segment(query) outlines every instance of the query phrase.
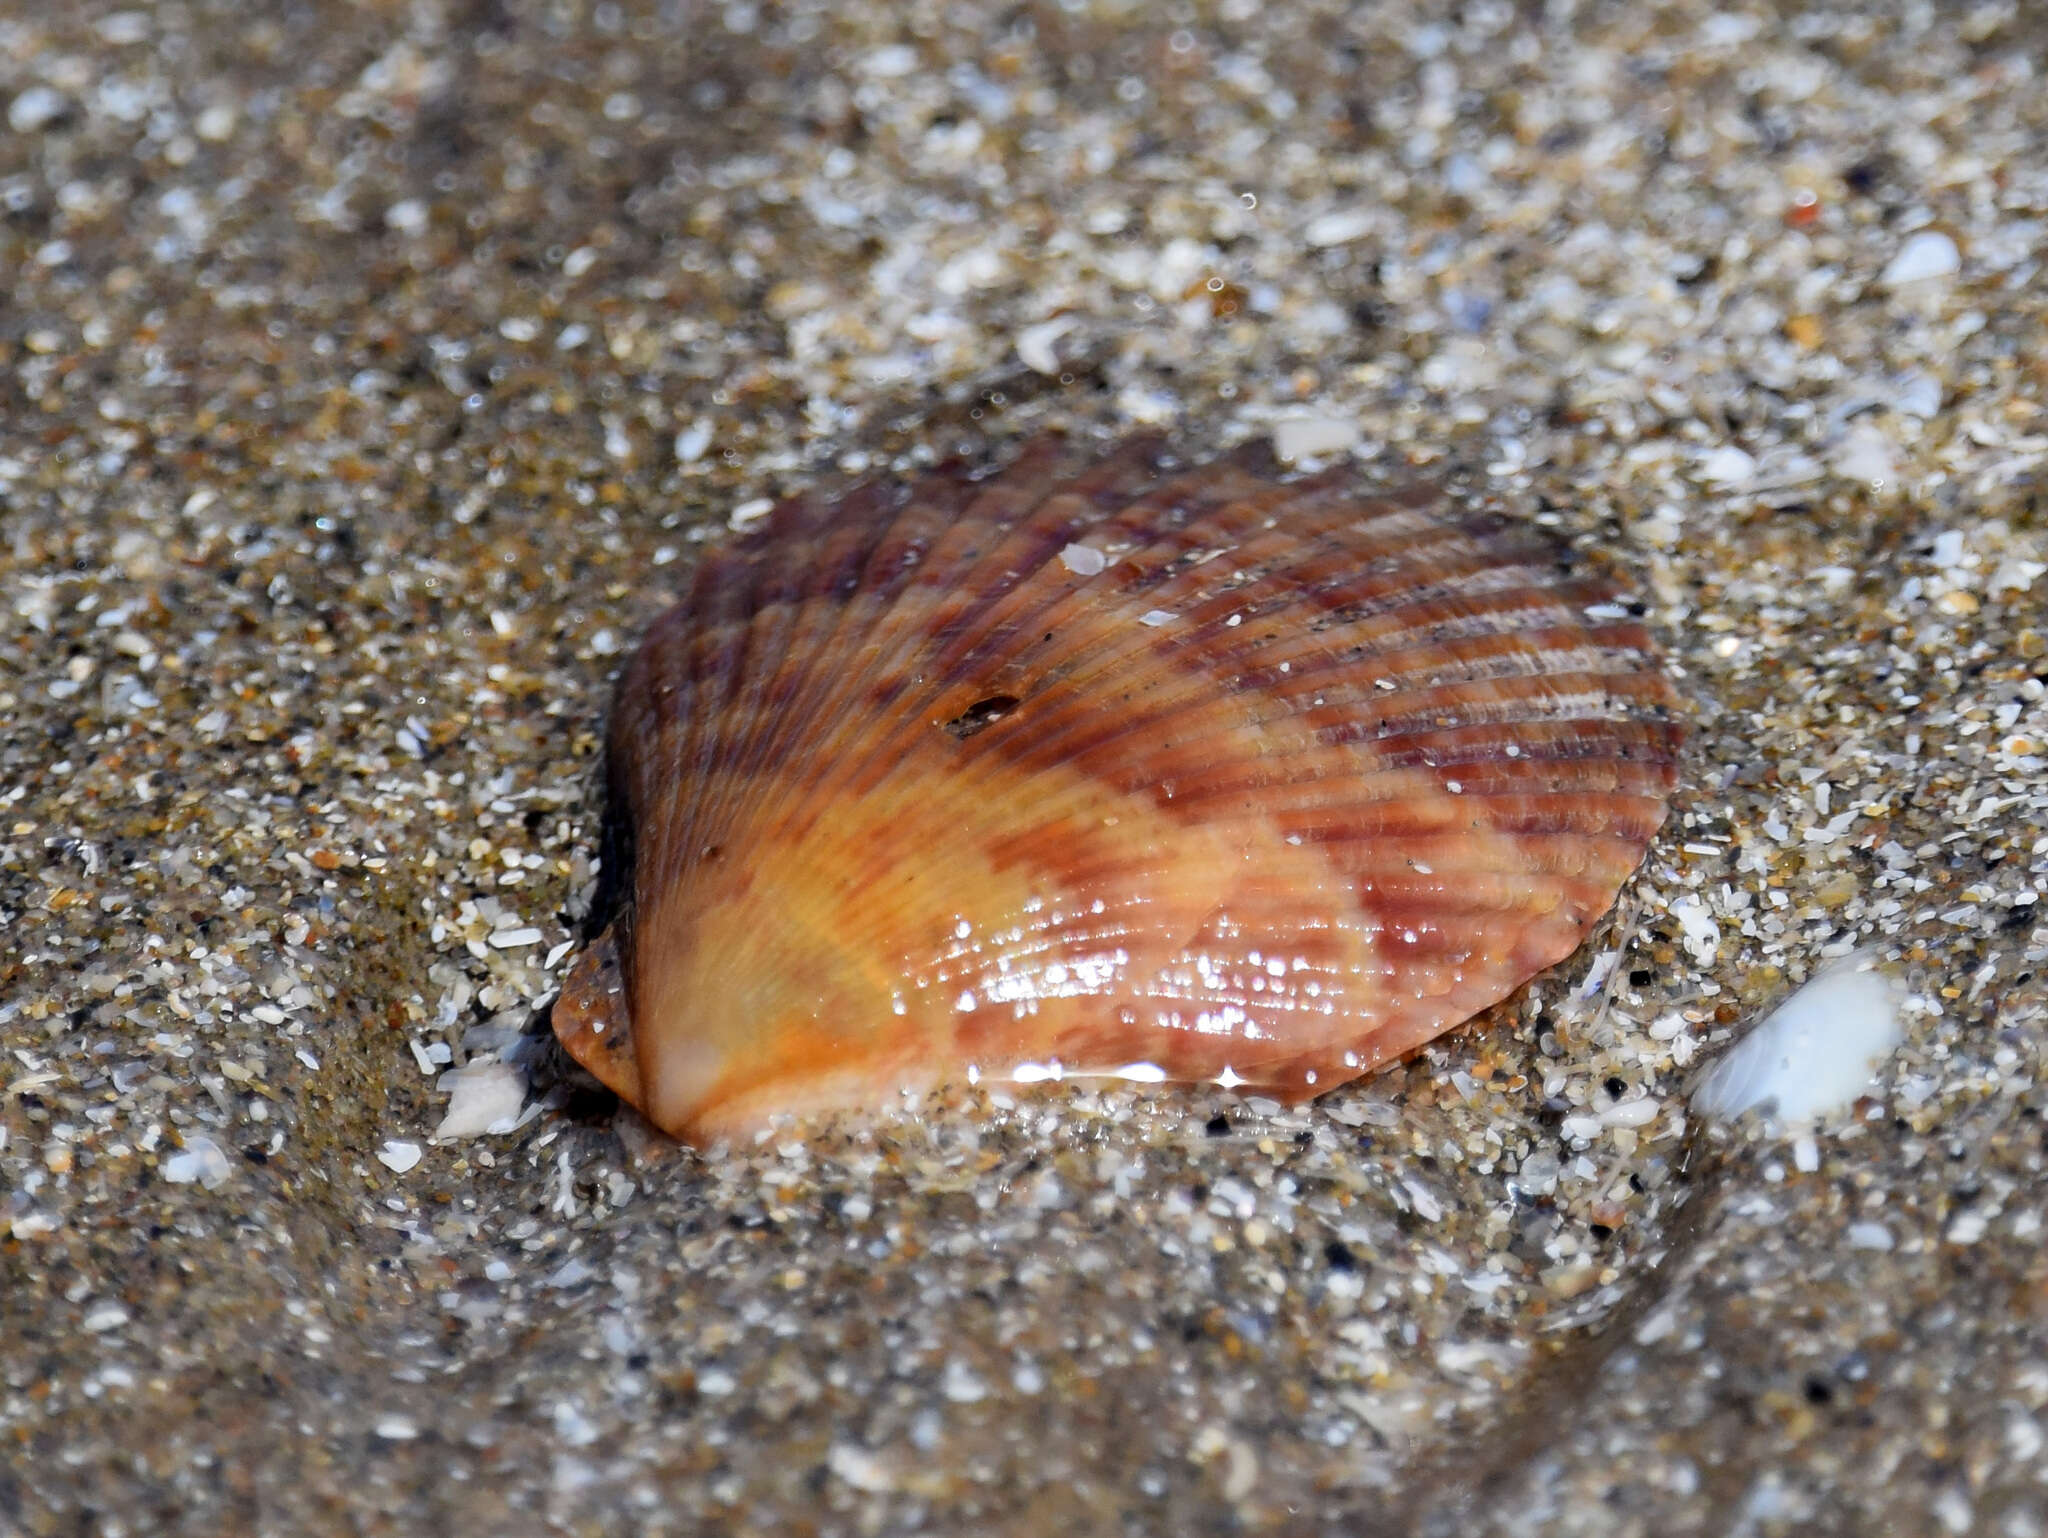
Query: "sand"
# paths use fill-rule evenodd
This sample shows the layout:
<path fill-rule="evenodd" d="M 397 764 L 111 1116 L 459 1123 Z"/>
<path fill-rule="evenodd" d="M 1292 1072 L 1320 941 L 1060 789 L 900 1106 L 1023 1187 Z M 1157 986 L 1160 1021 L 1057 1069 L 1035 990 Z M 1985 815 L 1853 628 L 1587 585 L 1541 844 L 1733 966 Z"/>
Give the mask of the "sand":
<path fill-rule="evenodd" d="M 2048 536 L 2042 525 L 2048 34 L 2024 6 L 1289 5 L 175 4 L 127 10 L 14 3 L 0 9 L 0 941 L 0 1533 L 2040 1533 L 2048 1522 L 2048 1317 L 2041 1062 L 2048 1026 Z M 746 1146 L 678 1152 L 542 1071 L 517 1129 L 437 1141 L 448 1069 L 525 1074 L 519 1034 L 559 982 L 595 879 L 598 751 L 610 674 L 701 545 L 788 492 L 1005 448 L 1045 426 L 1106 439 L 1162 424 L 1195 454 L 1268 433 L 1305 464 L 1343 455 L 1538 519 L 1640 584 L 1696 714 L 1680 806 L 1609 925 L 1485 1023 L 1379 1078 L 1298 1110 L 1225 1092 L 1045 1086 L 779 1129 Z M 1809 1130 L 1688 1114 L 1701 1067 L 1797 982 L 1867 945 L 1897 980 L 1906 1039 L 1865 1095 Z"/>

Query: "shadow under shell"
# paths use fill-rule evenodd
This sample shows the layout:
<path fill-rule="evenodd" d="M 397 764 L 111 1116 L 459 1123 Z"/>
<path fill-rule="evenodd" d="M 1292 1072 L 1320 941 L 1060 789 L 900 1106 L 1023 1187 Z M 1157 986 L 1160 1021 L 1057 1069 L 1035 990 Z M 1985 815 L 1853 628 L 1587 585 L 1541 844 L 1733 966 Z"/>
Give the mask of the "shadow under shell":
<path fill-rule="evenodd" d="M 576 1059 L 670 1134 L 698 1140 L 748 1128 L 779 1112 L 866 1105 L 965 1076 L 1087 1075 L 1255 1084 L 1289 1097 L 1318 1093 L 1415 1049 L 1570 953 L 1611 903 L 1665 815 L 1681 735 L 1672 685 L 1617 590 L 1547 538 L 1425 488 L 1371 495 L 1348 468 L 1279 481 L 1261 448 L 1175 470 L 1155 438 L 1130 439 L 1094 461 L 1045 436 L 993 476 L 950 465 L 915 480 L 787 501 L 750 534 L 710 551 L 620 676 L 609 732 L 610 924 L 581 953 L 553 1013 L 556 1032 Z"/>

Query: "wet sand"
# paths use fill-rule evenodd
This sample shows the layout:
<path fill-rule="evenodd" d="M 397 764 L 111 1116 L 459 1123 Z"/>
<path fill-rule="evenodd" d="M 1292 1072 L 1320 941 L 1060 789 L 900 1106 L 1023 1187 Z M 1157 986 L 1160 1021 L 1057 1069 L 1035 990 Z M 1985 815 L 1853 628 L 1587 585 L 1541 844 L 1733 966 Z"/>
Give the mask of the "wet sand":
<path fill-rule="evenodd" d="M 2048 835 L 2044 32 L 2022 8 L 1452 7 L 478 4 L 0 8 L 0 724 L 0 1534 L 261 1533 L 2039 1533 L 2048 1523 L 2048 1264 L 2041 1258 Z M 437 1141 L 446 1070 L 508 1050 L 559 981 L 596 879 L 598 750 L 610 674 L 700 546 L 761 498 L 1006 448 L 1046 426 L 1105 440 L 1143 424 L 1204 453 L 1268 432 L 1309 462 L 1343 453 L 1539 520 L 1640 583 L 1697 715 L 1680 806 L 1609 926 L 1478 1028 L 1305 1109 L 1210 1090 L 994 1092 L 678 1152 L 538 1068 L 539 1110 L 516 1131 Z M 1870 1094 L 1814 1134 L 1689 1117 L 1686 1090 L 1733 1033 L 1828 959 L 1870 944 L 1902 982 L 1908 1039 Z"/>

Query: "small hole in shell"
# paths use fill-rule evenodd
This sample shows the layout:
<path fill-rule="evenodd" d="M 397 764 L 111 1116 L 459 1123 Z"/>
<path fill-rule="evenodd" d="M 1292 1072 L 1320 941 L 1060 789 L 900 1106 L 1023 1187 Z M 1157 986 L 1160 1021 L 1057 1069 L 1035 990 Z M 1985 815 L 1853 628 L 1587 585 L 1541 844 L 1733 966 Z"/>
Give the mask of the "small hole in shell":
<path fill-rule="evenodd" d="M 1021 703 L 1017 697 L 998 693 L 978 700 L 959 715 L 943 723 L 944 729 L 957 739 L 964 740 L 982 731 L 1014 710 Z"/>

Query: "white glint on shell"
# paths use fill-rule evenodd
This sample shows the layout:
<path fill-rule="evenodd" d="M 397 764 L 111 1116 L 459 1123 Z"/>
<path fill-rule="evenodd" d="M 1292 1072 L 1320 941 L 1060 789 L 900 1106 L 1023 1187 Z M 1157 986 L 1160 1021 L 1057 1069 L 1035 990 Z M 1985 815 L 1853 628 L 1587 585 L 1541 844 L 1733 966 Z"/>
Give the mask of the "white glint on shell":
<path fill-rule="evenodd" d="M 1056 1059 L 1045 1063 L 1023 1062 L 1016 1065 L 1011 1074 L 1012 1081 L 1022 1084 L 1059 1081 L 1064 1078 L 1065 1070 L 1063 1065 Z"/>
<path fill-rule="evenodd" d="M 1166 1071 L 1159 1065 L 1149 1062 L 1134 1062 L 1108 1071 L 1108 1076 L 1130 1082 L 1143 1083 L 1164 1083 L 1167 1077 Z"/>
<path fill-rule="evenodd" d="M 1768 1103 L 1781 1124 L 1805 1124 L 1851 1103 L 1869 1088 L 1872 1074 L 1897 1046 L 1904 1034 L 1896 984 L 1873 966 L 1870 956 L 1857 954 L 1821 972 L 1777 1005 L 1750 1033 L 1727 1050 L 1700 1080 L 1691 1097 L 1695 1111 L 1727 1121 Z"/>
<path fill-rule="evenodd" d="M 1212 1081 L 1218 1085 L 1227 1088 L 1233 1088 L 1251 1082 L 1238 1074 L 1231 1066 L 1226 1065 L 1219 1076 Z"/>

